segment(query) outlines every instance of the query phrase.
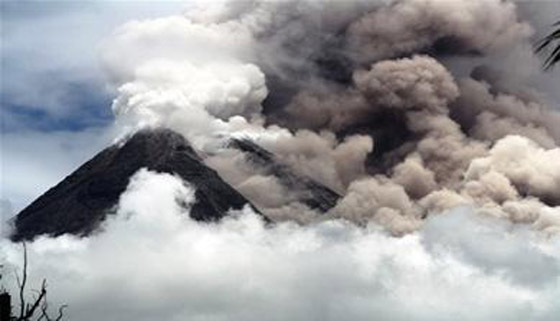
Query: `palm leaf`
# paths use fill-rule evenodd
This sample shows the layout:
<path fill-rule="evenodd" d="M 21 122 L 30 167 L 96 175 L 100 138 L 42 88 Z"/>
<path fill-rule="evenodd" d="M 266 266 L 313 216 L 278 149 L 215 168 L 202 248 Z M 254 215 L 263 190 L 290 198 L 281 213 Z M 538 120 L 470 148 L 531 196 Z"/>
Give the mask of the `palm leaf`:
<path fill-rule="evenodd" d="M 541 52 L 548 51 L 549 47 L 551 50 L 545 59 L 542 67 L 546 70 L 550 69 L 559 62 L 560 62 L 560 21 L 555 23 L 554 22 L 553 27 L 559 27 L 559 28 L 553 31 L 548 35 L 542 39 L 537 42 L 535 46 L 535 52 L 539 53 Z"/>

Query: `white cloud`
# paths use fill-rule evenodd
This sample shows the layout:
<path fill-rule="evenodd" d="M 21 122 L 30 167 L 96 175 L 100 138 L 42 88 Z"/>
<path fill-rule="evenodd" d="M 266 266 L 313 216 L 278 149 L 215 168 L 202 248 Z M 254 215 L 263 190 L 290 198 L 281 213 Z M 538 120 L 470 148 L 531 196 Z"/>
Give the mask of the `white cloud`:
<path fill-rule="evenodd" d="M 552 320 L 560 316 L 557 299 L 560 294 L 560 253 L 557 238 L 544 239 L 523 228 L 477 216 L 467 208 L 457 209 L 429 220 L 425 230 L 399 238 L 391 237 L 373 225 L 363 228 L 337 220 L 302 227 L 289 223 L 266 227 L 256 214 L 245 211 L 218 224 L 192 222 L 176 200 L 193 201 L 193 190 L 169 174 L 157 174 L 142 170 L 135 175 L 121 200 L 117 215 L 108 220 L 103 231 L 91 237 L 82 239 L 66 236 L 55 238 L 41 238 L 29 244 L 31 284 L 37 284 L 42 277 L 48 278 L 51 304 L 69 303 L 68 318 L 74 320 L 261 320 L 368 320 L 375 318 L 391 320 Z M 20 246 L 4 240 L 0 244 L 0 252 L 10 270 L 21 264 Z"/>

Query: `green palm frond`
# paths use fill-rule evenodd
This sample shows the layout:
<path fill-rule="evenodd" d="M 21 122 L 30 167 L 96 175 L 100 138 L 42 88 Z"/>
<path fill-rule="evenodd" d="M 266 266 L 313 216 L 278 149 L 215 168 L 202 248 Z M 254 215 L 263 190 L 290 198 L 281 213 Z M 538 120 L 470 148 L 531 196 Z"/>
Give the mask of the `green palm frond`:
<path fill-rule="evenodd" d="M 556 63 L 560 62 L 560 20 L 552 26 L 557 28 L 544 38 L 537 42 L 535 49 L 536 53 L 542 52 L 551 48 L 550 52 L 547 56 L 543 64 L 545 70 L 551 69 Z"/>

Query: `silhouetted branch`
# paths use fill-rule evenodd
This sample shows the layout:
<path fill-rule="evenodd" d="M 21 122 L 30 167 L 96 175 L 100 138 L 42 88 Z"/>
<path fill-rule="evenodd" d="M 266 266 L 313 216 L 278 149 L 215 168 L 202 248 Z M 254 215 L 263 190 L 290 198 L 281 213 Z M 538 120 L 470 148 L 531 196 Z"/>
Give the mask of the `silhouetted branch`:
<path fill-rule="evenodd" d="M 23 257 L 24 259 L 23 264 L 23 268 L 21 282 L 19 277 L 16 272 L 16 280 L 19 288 L 20 310 L 19 316 L 19 320 L 24 320 L 26 303 L 24 294 L 25 292 L 25 288 L 27 280 L 27 250 L 26 243 L 22 241 L 23 251 Z"/>
<path fill-rule="evenodd" d="M 64 315 L 64 311 L 67 307 L 67 305 L 63 305 L 59 307 L 58 312 L 58 316 L 54 319 L 51 318 L 48 314 L 48 304 L 46 299 L 41 308 L 42 313 L 41 316 L 36 320 L 38 321 L 43 319 L 43 318 L 47 321 L 60 321 Z"/>
<path fill-rule="evenodd" d="M 37 291 L 38 294 L 32 302 L 33 303 L 26 303 L 25 298 L 25 293 L 27 281 L 28 265 L 27 248 L 25 243 L 21 243 L 23 244 L 24 259 L 21 280 L 16 272 L 16 280 L 18 285 L 20 302 L 20 310 L 19 317 L 13 318 L 13 321 L 31 321 L 34 316 L 36 316 L 39 310 L 41 314 L 37 316 L 36 321 L 44 320 L 49 321 L 59 321 L 63 318 L 66 305 L 59 307 L 57 318 L 51 318 L 48 313 L 47 290 L 47 284 L 46 279 L 43 279 L 40 290 Z"/>
<path fill-rule="evenodd" d="M 557 29 L 552 31 L 551 33 L 537 42 L 535 48 L 535 52 L 539 53 L 553 46 L 552 50 L 545 60 L 543 64 L 545 70 L 551 69 L 556 63 L 560 62 L 560 20 L 553 25 L 553 27 L 557 27 Z"/>
<path fill-rule="evenodd" d="M 40 292 L 39 291 L 39 296 L 35 299 L 34 303 L 30 306 L 28 304 L 25 315 L 23 316 L 22 320 L 29 320 L 35 313 L 35 312 L 42 302 L 46 300 L 46 292 L 47 294 L 46 285 L 46 280 L 43 280 Z"/>

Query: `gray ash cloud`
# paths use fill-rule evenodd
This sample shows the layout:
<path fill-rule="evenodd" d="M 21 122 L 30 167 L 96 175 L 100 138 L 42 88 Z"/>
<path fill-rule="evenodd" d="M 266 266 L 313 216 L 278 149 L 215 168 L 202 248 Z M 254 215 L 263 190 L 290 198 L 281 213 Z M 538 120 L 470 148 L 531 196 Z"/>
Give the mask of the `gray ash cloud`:
<path fill-rule="evenodd" d="M 469 204 L 495 216 L 513 218 L 507 203 L 537 202 L 540 206 L 528 215 L 536 225 L 541 214 L 549 210 L 558 213 L 558 168 L 548 163 L 558 152 L 560 137 L 557 127 L 559 113 L 550 107 L 544 94 L 527 84 L 526 78 L 504 70 L 506 65 L 520 64 L 536 66 L 537 59 L 531 52 L 532 26 L 518 14 L 516 4 L 509 1 L 469 1 L 409 0 L 405 1 L 242 1 L 228 1 L 189 10 L 184 15 L 134 22 L 123 26 L 105 43 L 105 65 L 120 93 L 113 105 L 118 121 L 132 129 L 144 126 L 165 126 L 178 131 L 209 156 L 205 162 L 214 167 L 235 187 L 246 190 L 263 212 L 273 213 L 281 208 L 307 207 L 294 201 L 293 193 L 283 193 L 273 202 L 260 202 L 256 190 L 266 193 L 264 181 L 275 182 L 274 175 L 261 174 L 240 152 L 226 149 L 228 139 L 239 137 L 247 138 L 276 155 L 278 160 L 298 173 L 324 185 L 342 196 L 339 206 L 328 215 L 354 218 L 358 223 L 384 212 L 414 224 L 432 214 L 462 204 Z M 393 187 L 403 191 L 402 201 L 360 208 L 361 217 L 344 214 L 356 210 L 344 208 L 357 190 L 367 185 L 366 199 Z M 523 157 L 499 159 L 493 156 L 498 149 L 507 154 L 523 143 L 543 158 Z M 481 162 L 489 162 L 482 175 L 470 175 Z M 288 216 L 308 221 L 309 209 Z M 547 172 L 551 181 L 544 182 L 538 178 L 541 171 Z M 559 226 L 551 223 L 544 228 L 554 232 Z M 277 183 L 270 183 L 271 191 L 280 192 Z"/>

